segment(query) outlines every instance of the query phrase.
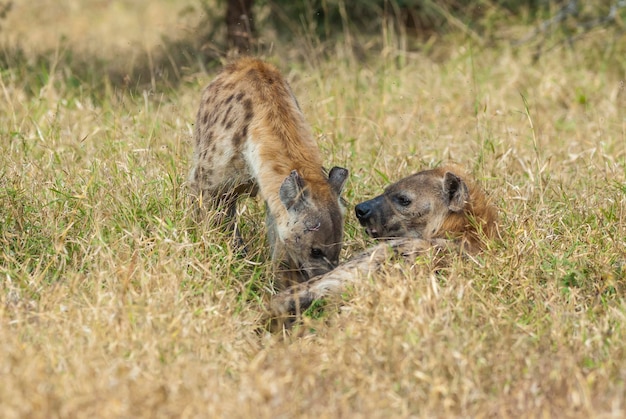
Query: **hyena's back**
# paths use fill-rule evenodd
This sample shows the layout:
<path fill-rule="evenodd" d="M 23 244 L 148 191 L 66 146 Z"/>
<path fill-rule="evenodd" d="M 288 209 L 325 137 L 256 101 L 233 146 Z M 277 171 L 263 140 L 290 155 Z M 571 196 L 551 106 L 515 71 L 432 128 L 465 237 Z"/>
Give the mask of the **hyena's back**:
<path fill-rule="evenodd" d="M 277 192 L 282 181 L 296 168 L 308 182 L 326 182 L 320 171 L 322 164 L 320 153 L 288 84 L 274 66 L 254 58 L 243 58 L 227 66 L 203 92 L 196 120 L 195 135 L 195 164 L 191 174 L 190 183 L 193 193 L 208 196 L 254 192 L 259 186 L 261 195 L 266 200 L 279 199 Z"/>

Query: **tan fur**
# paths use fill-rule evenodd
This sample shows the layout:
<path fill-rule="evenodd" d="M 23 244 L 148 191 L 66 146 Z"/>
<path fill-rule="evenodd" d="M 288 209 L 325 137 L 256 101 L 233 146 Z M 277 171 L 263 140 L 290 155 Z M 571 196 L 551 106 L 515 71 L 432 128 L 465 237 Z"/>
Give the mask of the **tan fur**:
<path fill-rule="evenodd" d="M 200 203 L 215 207 L 225 206 L 229 217 L 235 216 L 237 199 L 241 194 L 259 195 L 266 202 L 268 230 L 273 259 L 283 268 L 293 273 L 293 280 L 300 281 L 332 269 L 337 263 L 342 240 L 343 218 L 339 195 L 347 177 L 347 169 L 333 168 L 327 176 L 323 169 L 320 152 L 289 85 L 274 66 L 254 58 L 242 58 L 228 65 L 203 92 L 196 120 L 194 162 L 189 181 L 191 191 Z"/>
<path fill-rule="evenodd" d="M 358 255 L 329 272 L 277 294 L 271 301 L 268 310 L 272 319 L 284 319 L 298 314 L 317 300 L 339 295 L 346 290 L 347 286 L 374 273 L 391 258 L 400 258 L 408 262 L 415 259 L 417 255 L 432 251 L 441 257 L 445 257 L 451 251 L 455 252 L 474 253 L 481 251 L 485 239 L 492 239 L 496 233 L 497 212 L 481 189 L 457 166 L 446 166 L 432 170 L 420 172 L 415 175 L 405 178 L 387 188 L 384 194 L 356 206 L 356 211 L 359 216 L 359 206 L 365 204 L 360 213 L 362 218 L 364 209 L 370 208 L 373 204 L 385 207 L 379 210 L 384 216 L 382 222 L 360 220 L 370 232 L 386 231 L 390 223 L 404 222 L 401 229 L 397 231 L 396 238 L 390 238 Z M 423 208 L 427 202 L 432 211 L 425 215 L 417 211 L 412 216 L 388 210 L 389 202 L 397 197 L 397 194 L 415 196 Z M 444 190 L 442 185 L 446 177 L 460 180 L 453 198 L 463 197 L 459 208 L 455 208 L 456 201 L 449 202 L 445 194 L 440 193 Z M 415 228 L 410 229 L 411 222 L 419 222 Z"/>
<path fill-rule="evenodd" d="M 459 243 L 468 253 L 478 253 L 481 249 L 484 238 L 493 238 L 496 233 L 497 210 L 489 201 L 484 192 L 476 185 L 474 180 L 465 173 L 463 169 L 455 165 L 449 165 L 437 168 L 433 170 L 433 175 L 438 176 L 442 176 L 447 172 L 451 172 L 462 178 L 469 188 L 469 198 L 462 212 L 452 213 L 447 213 L 436 234 L 430 237 L 432 239 L 442 238 L 451 239 Z"/>

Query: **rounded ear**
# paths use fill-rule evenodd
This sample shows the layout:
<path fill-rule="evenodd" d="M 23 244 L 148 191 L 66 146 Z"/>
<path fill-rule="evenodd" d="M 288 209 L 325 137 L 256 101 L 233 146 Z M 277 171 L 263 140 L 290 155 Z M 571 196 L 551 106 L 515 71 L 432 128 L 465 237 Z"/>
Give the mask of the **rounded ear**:
<path fill-rule="evenodd" d="M 289 210 L 295 210 L 297 211 L 302 208 L 307 198 L 307 194 L 304 187 L 305 186 L 304 179 L 300 176 L 296 170 L 292 170 L 290 174 L 285 179 L 281 185 L 279 192 L 279 196 L 284 206 Z"/>
<path fill-rule="evenodd" d="M 446 172 L 444 176 L 443 185 L 444 198 L 449 210 L 453 212 L 459 212 L 463 210 L 469 199 L 469 190 L 467 186 L 461 178 L 450 172 Z"/>
<path fill-rule="evenodd" d="M 347 169 L 341 167 L 335 166 L 330 171 L 328 176 L 329 178 L 329 183 L 334 192 L 338 195 L 340 195 L 346 182 L 348 178 L 349 172 Z"/>

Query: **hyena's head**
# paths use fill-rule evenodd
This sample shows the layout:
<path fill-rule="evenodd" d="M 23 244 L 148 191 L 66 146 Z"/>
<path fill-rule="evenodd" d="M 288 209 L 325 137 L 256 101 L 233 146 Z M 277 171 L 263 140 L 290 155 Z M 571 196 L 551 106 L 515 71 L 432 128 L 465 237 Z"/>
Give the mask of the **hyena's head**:
<path fill-rule="evenodd" d="M 436 169 L 423 171 L 402 179 L 386 188 L 383 194 L 355 206 L 356 217 L 369 235 L 376 238 L 411 237 L 426 239 L 461 237 L 474 234 L 480 230 L 490 235 L 495 225 L 496 209 L 489 205 L 484 194 L 470 182 L 465 175 L 456 168 L 441 167 Z"/>
<path fill-rule="evenodd" d="M 342 245 L 344 209 L 341 203 L 340 195 L 348 176 L 348 170 L 338 167 L 333 167 L 323 182 L 309 182 L 302 177 L 294 170 L 283 182 L 280 188 L 280 200 L 287 210 L 287 222 L 277 226 L 280 239 L 284 247 L 284 257 L 290 268 L 298 271 L 297 280 L 302 281 L 327 272 L 337 266 Z"/>

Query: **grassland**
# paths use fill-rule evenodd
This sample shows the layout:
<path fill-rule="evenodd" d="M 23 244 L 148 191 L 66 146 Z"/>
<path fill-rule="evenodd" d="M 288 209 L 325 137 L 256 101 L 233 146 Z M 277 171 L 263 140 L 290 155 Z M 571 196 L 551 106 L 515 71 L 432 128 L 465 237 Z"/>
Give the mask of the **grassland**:
<path fill-rule="evenodd" d="M 500 209 L 500 238 L 477 260 L 458 259 L 436 274 L 422 258 L 415 267 L 395 266 L 376 278 L 364 278 L 340 308 L 331 307 L 309 318 L 291 335 L 269 334 L 260 327 L 264 301 L 272 292 L 261 205 L 249 199 L 242 209 L 243 232 L 252 250 L 245 258 L 235 252 L 221 231 L 191 222 L 184 185 L 190 162 L 192 126 L 200 91 L 216 70 L 216 64 L 203 71 L 193 60 L 164 76 L 158 60 L 171 63 L 176 52 L 163 46 L 159 34 L 183 38 L 198 21 L 191 2 L 125 2 L 45 0 L 17 5 L 0 28 L 5 66 L 0 73 L 0 417 L 32 417 L 623 417 L 626 413 L 626 198 L 626 68 L 622 62 L 624 38 L 610 38 L 600 30 L 570 48 L 560 46 L 533 63 L 532 50 L 493 40 L 488 47 L 462 34 L 445 36 L 408 51 L 392 31 L 350 38 L 362 48 L 356 55 L 345 38 L 317 44 L 301 38 L 289 44 L 268 38 L 258 54 L 277 64 L 288 77 L 328 162 L 352 170 L 345 197 L 352 205 L 376 194 L 392 180 L 450 159 L 460 163 L 475 175 Z M 347 218 L 344 259 L 371 243 L 352 215 Z M 147 79 L 140 80 L 132 67 L 147 62 Z M 107 70 L 132 74 L 119 84 Z"/>

